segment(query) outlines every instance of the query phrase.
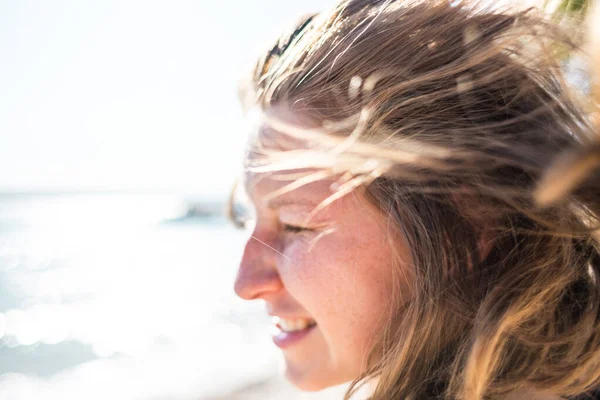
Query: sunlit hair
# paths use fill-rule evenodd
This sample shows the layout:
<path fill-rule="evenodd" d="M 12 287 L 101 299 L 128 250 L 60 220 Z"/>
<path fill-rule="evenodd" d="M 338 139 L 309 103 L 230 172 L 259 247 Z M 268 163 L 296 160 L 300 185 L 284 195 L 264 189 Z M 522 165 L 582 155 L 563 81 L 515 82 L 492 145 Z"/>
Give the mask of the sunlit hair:
<path fill-rule="evenodd" d="M 340 2 L 331 12 L 305 17 L 260 58 L 250 78 L 242 84 L 241 96 L 245 107 L 266 110 L 279 106 L 314 122 L 317 129 L 300 128 L 270 117 L 265 125 L 294 140 L 303 140 L 306 148 L 284 151 L 257 140 L 245 168 L 253 172 L 294 177 L 283 190 L 290 190 L 324 176 L 340 178 L 329 202 L 364 185 L 368 196 L 390 219 L 390 238 L 401 233 L 409 244 L 415 276 L 413 298 L 396 309 L 371 352 L 369 367 L 351 386 L 347 398 L 364 382 L 377 377 L 372 400 L 446 398 L 471 400 L 496 397 L 524 387 L 558 395 L 576 396 L 600 385 L 600 243 L 597 229 L 600 212 L 600 177 L 588 170 L 578 186 L 542 207 L 536 200 L 538 185 L 551 161 L 566 149 L 583 148 L 594 140 L 587 116 L 573 100 L 560 69 L 571 44 L 561 31 L 532 10 L 493 10 L 470 1 L 400 1 L 350 0 Z"/>

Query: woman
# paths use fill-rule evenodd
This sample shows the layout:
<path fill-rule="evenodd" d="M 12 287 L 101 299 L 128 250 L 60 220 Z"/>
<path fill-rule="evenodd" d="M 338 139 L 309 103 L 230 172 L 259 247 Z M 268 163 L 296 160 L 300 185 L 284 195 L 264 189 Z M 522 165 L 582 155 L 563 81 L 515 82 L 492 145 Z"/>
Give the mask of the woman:
<path fill-rule="evenodd" d="M 285 357 L 287 378 L 301 389 L 316 390 L 353 380 L 346 398 L 366 382 L 372 385 L 371 399 L 409 399 L 556 398 L 582 395 L 600 385 L 600 239 L 594 230 L 600 211 L 599 177 L 590 175 L 560 201 L 543 207 L 535 201 L 536 188 L 551 160 L 564 149 L 586 144 L 592 132 L 584 113 L 570 97 L 559 68 L 561 57 L 569 45 L 556 28 L 531 11 L 491 10 L 473 2 L 344 0 L 331 11 L 305 18 L 261 57 L 241 91 L 244 104 L 258 122 L 246 156 L 245 186 L 257 218 L 238 271 L 234 290 L 244 299 L 263 299 L 278 328 L 273 340 Z"/>

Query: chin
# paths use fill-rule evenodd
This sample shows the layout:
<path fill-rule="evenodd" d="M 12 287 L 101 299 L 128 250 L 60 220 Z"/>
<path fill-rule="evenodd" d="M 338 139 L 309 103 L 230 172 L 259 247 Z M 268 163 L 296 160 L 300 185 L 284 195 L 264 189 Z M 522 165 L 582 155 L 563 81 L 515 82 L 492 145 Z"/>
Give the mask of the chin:
<path fill-rule="evenodd" d="M 315 392 L 323 390 L 327 388 L 339 385 L 349 381 L 352 379 L 335 379 L 334 375 L 329 375 L 324 371 L 323 371 L 318 368 L 309 368 L 317 366 L 313 365 L 301 370 L 288 364 L 286 366 L 285 376 L 290 383 L 300 390 L 310 392 Z"/>
<path fill-rule="evenodd" d="M 320 391 L 327 388 L 333 385 L 330 385 L 310 379 L 299 379 L 295 376 L 290 376 L 290 374 L 286 373 L 286 377 L 289 382 L 298 389 L 302 391 L 311 392 L 315 392 Z"/>

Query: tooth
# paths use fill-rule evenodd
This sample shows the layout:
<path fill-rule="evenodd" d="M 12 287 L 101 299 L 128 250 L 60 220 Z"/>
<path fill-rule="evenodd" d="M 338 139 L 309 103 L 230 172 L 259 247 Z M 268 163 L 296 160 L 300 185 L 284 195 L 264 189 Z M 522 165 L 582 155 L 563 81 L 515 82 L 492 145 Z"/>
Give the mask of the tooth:
<path fill-rule="evenodd" d="M 297 326 L 299 330 L 305 329 L 308 325 L 308 321 L 304 320 L 300 320 L 297 322 Z"/>
<path fill-rule="evenodd" d="M 271 335 L 274 336 L 280 334 L 282 330 L 275 325 L 271 325 L 268 330 Z"/>
<path fill-rule="evenodd" d="M 280 323 L 280 324 L 284 330 L 284 331 L 289 332 L 295 331 L 296 329 L 295 323 L 294 320 L 282 320 L 283 324 Z"/>
<path fill-rule="evenodd" d="M 312 325 L 314 321 L 306 319 L 284 319 L 276 317 L 272 319 L 274 324 L 278 324 L 283 331 L 290 332 L 296 331 L 303 330 Z"/>
<path fill-rule="evenodd" d="M 287 332 L 291 331 L 292 329 L 292 327 L 290 321 L 281 319 L 279 323 L 283 330 Z"/>

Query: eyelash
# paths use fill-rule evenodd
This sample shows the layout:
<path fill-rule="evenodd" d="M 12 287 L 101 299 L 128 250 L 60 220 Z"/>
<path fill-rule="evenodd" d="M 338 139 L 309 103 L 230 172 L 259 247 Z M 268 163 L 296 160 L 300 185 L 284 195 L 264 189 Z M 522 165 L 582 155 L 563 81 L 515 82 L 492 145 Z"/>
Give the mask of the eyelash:
<path fill-rule="evenodd" d="M 287 224 L 283 224 L 283 230 L 290 233 L 300 233 L 304 232 L 311 231 L 311 229 L 303 227 Z"/>

